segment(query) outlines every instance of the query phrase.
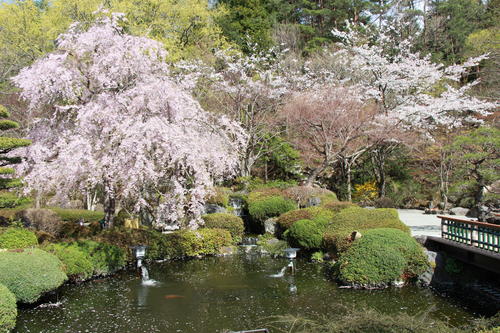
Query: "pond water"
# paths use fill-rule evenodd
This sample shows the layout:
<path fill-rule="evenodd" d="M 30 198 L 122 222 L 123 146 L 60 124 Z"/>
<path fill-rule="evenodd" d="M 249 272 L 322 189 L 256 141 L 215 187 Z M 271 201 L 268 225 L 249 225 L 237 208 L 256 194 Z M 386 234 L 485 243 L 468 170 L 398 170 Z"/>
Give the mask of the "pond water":
<path fill-rule="evenodd" d="M 274 259 L 252 255 L 239 255 L 230 257 L 217 257 L 198 260 L 169 262 L 148 265 L 150 278 L 159 282 L 155 285 L 143 285 L 139 272 L 124 272 L 112 278 L 92 281 L 78 285 L 67 285 L 60 290 L 58 300 L 62 304 L 57 307 L 42 307 L 20 310 L 16 332 L 72 332 L 124 332 L 133 333 L 156 332 L 223 332 L 227 330 L 247 330 L 266 327 L 272 316 L 290 314 L 308 316 L 323 315 L 335 310 L 339 305 L 351 307 L 370 307 L 389 314 L 404 312 L 414 314 L 428 311 L 430 316 L 437 319 L 448 320 L 451 324 L 460 325 L 473 318 L 472 314 L 448 299 L 435 295 L 429 290 L 411 286 L 374 291 L 342 289 L 326 278 L 321 265 L 297 259 L 295 275 L 286 274 L 282 277 L 269 277 L 277 274 L 289 262 L 284 259 Z"/>

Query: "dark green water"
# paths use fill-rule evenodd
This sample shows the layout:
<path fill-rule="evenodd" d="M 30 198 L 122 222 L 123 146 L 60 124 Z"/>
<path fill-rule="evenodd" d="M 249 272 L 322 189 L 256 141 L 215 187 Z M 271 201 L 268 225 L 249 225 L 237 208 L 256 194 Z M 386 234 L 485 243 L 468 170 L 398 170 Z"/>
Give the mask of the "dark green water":
<path fill-rule="evenodd" d="M 110 279 L 98 280 L 78 285 L 70 285 L 63 287 L 59 294 L 60 307 L 41 307 L 20 311 L 16 332 L 69 332 L 73 333 L 86 332 L 106 333 L 117 332 L 137 333 L 154 332 L 222 332 L 226 329 L 240 330 L 266 327 L 270 320 L 270 316 L 290 314 L 312 316 L 322 315 L 334 311 L 339 305 L 374 308 L 389 314 L 404 312 L 412 314 L 430 310 L 430 317 L 445 320 L 456 325 L 463 324 L 474 317 L 466 310 L 427 290 L 414 287 L 395 288 L 375 291 L 340 289 L 325 277 L 320 265 L 298 260 L 296 274 L 278 278 L 269 277 L 287 264 L 286 260 L 255 256 L 236 256 L 149 265 L 150 277 L 160 282 L 155 286 L 143 286 L 137 273 L 126 272 Z M 295 285 L 296 291 L 291 290 Z"/>

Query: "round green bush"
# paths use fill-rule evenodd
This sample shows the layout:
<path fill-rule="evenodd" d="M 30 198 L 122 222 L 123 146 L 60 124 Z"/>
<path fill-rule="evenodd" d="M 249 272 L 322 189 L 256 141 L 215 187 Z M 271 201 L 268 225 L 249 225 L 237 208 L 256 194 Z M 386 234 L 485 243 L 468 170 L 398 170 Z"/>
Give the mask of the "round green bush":
<path fill-rule="evenodd" d="M 428 263 L 422 248 L 411 236 L 397 229 L 385 228 L 367 230 L 360 239 L 356 240 L 350 248 L 341 255 L 337 264 L 338 272 L 338 278 L 341 282 L 350 284 L 371 285 L 387 284 L 395 280 L 412 278 L 424 272 L 428 268 Z"/>
<path fill-rule="evenodd" d="M 239 217 L 232 214 L 224 213 L 214 213 L 212 214 L 208 214 L 203 216 L 206 228 L 213 228 L 224 229 L 229 231 L 232 237 L 234 242 L 241 242 L 244 231 L 244 224 L 243 220 Z"/>
<path fill-rule="evenodd" d="M 84 240 L 73 243 L 79 250 L 85 253 L 89 256 L 93 266 L 93 274 L 96 276 L 103 276 L 111 274 L 125 267 L 126 261 L 126 254 L 124 250 L 117 246 L 105 243 L 88 240 Z"/>
<path fill-rule="evenodd" d="M 285 236 L 289 243 L 293 246 L 297 246 L 308 250 L 321 248 L 323 235 L 326 225 L 324 222 L 305 219 L 296 222 L 285 232 Z"/>
<path fill-rule="evenodd" d="M 17 314 L 17 309 L 16 300 L 15 296 L 11 293 L 7 287 L 1 284 L 0 285 L 0 333 L 7 333 L 11 331 L 15 327 Z"/>
<path fill-rule="evenodd" d="M 352 207 L 341 210 L 336 213 L 326 229 L 323 240 L 325 248 L 330 251 L 337 252 L 344 252 L 351 244 L 351 232 L 358 231 L 362 233 L 367 230 L 378 228 L 391 228 L 398 229 L 410 235 L 410 230 L 399 218 L 397 210 L 393 209 L 369 209 L 357 207 Z"/>
<path fill-rule="evenodd" d="M 253 201 L 249 201 L 248 206 L 249 213 L 253 220 L 259 222 L 263 222 L 269 218 L 278 216 L 282 214 L 291 210 L 297 209 L 297 205 L 291 200 L 285 198 L 281 196 L 269 196 L 271 197 L 266 197 Z"/>
<path fill-rule="evenodd" d="M 7 228 L 0 232 L 0 249 L 19 249 L 37 246 L 38 244 L 38 240 L 36 234 L 29 230 L 24 228 L 10 227 L 12 228 Z"/>
<path fill-rule="evenodd" d="M 326 223 L 330 222 L 334 216 L 334 213 L 328 210 L 321 207 L 308 207 L 310 208 L 305 208 L 293 210 L 287 212 L 279 216 L 277 223 L 281 231 L 283 232 L 287 230 L 296 222 L 300 220 L 306 219 Z"/>
<path fill-rule="evenodd" d="M 167 246 L 168 258 L 175 258 L 194 257 L 204 255 L 212 255 L 219 254 L 222 247 L 232 245 L 232 240 L 231 235 L 228 230 L 203 228 L 195 231 L 193 230 L 184 230 L 178 231 L 165 235 L 166 239 L 165 245 Z"/>
<path fill-rule="evenodd" d="M 15 295 L 18 302 L 28 303 L 32 303 L 38 300 L 41 295 L 57 288 L 64 283 L 67 277 L 63 270 L 63 266 L 60 260 L 54 255 L 39 249 L 26 249 L 24 250 L 13 250 L 0 252 L 0 283 L 6 286 Z"/>
<path fill-rule="evenodd" d="M 64 270 L 70 279 L 76 281 L 83 281 L 91 277 L 92 277 L 94 269 L 91 257 L 74 244 L 66 243 L 60 243 L 56 244 L 50 244 L 43 249 L 51 253 L 55 254 L 64 265 Z"/>

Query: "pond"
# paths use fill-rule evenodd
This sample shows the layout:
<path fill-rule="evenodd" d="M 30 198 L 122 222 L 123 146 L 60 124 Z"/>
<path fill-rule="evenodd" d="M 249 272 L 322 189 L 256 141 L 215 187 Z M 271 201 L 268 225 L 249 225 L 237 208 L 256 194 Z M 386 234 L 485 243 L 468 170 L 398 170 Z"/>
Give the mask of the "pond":
<path fill-rule="evenodd" d="M 473 315 L 450 300 L 436 295 L 429 290 L 411 286 L 374 291 L 342 289 L 326 278 L 321 265 L 300 260 L 296 261 L 296 275 L 286 274 L 282 277 L 273 277 L 289 262 L 284 259 L 273 259 L 256 255 L 239 255 L 230 257 L 215 257 L 196 260 L 168 262 L 148 265 L 150 277 L 159 282 L 155 285 L 144 285 L 137 272 L 123 272 L 109 279 L 96 280 L 78 285 L 66 285 L 59 292 L 59 307 L 40 307 L 20 310 L 16 332 L 54 332 L 124 332 L 133 333 L 156 332 L 223 332 L 227 330 L 247 330 L 265 327 L 271 320 L 271 316 L 291 314 L 309 316 L 328 314 L 338 306 L 370 307 L 389 314 L 404 312 L 412 315 L 428 310 L 430 316 L 437 319 L 446 320 L 455 325 L 460 325 L 472 319 Z"/>

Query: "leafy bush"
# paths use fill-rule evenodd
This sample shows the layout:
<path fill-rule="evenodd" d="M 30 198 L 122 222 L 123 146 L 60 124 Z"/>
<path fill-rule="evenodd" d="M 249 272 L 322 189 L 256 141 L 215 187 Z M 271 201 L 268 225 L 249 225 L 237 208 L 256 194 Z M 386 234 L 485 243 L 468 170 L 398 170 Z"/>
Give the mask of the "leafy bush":
<path fill-rule="evenodd" d="M 41 231 L 55 235 L 59 234 L 61 230 L 62 224 L 61 218 L 54 211 L 47 209 L 41 209 L 29 208 L 16 213 L 16 219 L 22 221 L 25 227 L 30 227 L 36 230 Z"/>
<path fill-rule="evenodd" d="M 66 243 L 60 243 L 56 244 L 50 244 L 43 249 L 57 256 L 64 266 L 64 270 L 70 279 L 77 281 L 83 281 L 91 277 L 92 277 L 94 269 L 91 258 L 88 253 L 81 250 L 76 244 Z"/>
<path fill-rule="evenodd" d="M 0 249 L 19 249 L 37 246 L 38 242 L 37 236 L 31 231 L 27 229 L 23 228 L 14 227 L 11 227 L 0 230 Z"/>
<path fill-rule="evenodd" d="M 0 285 L 0 333 L 7 333 L 11 331 L 15 327 L 17 314 L 17 309 L 16 300 L 15 296 L 11 293 L 7 287 L 1 284 Z"/>
<path fill-rule="evenodd" d="M 89 238 L 101 232 L 101 227 L 99 222 L 92 222 L 87 226 L 83 226 L 76 222 L 63 222 L 61 226 L 59 237 L 62 238 Z"/>
<path fill-rule="evenodd" d="M 57 207 L 50 207 L 48 208 L 58 214 L 63 221 L 77 223 L 82 219 L 86 222 L 97 222 L 105 217 L 103 212 L 94 211 L 79 209 L 65 209 Z"/>
<path fill-rule="evenodd" d="M 232 214 L 224 213 L 215 213 L 213 214 L 208 214 L 203 216 L 203 220 L 205 221 L 205 228 L 216 228 L 228 230 L 230 232 L 234 242 L 241 242 L 244 231 L 244 224 L 243 220 L 239 217 Z"/>
<path fill-rule="evenodd" d="M 378 189 L 375 181 L 368 181 L 362 184 L 358 184 L 354 185 L 354 190 L 353 199 L 357 202 L 365 202 L 373 200 L 377 198 L 378 194 Z"/>
<path fill-rule="evenodd" d="M 120 248 L 114 245 L 87 240 L 71 243 L 79 247 L 77 248 L 89 256 L 93 266 L 93 274 L 97 276 L 112 274 L 125 266 L 126 262 L 126 253 Z"/>
<path fill-rule="evenodd" d="M 352 246 L 344 253 L 340 257 L 338 263 L 338 277 L 340 281 L 350 284 L 375 285 L 389 283 L 395 280 L 412 278 L 424 272 L 428 266 L 428 262 L 421 246 L 409 235 L 399 230 L 390 228 L 381 228 L 366 231 L 362 237 L 354 242 Z"/>
<path fill-rule="evenodd" d="M 269 218 L 278 216 L 286 212 L 297 208 L 297 205 L 292 201 L 281 196 L 271 196 L 255 200 L 249 201 L 248 206 L 249 214 L 255 221 L 262 222 Z"/>
<path fill-rule="evenodd" d="M 330 201 L 320 205 L 322 206 L 320 207 L 336 212 L 338 212 L 344 209 L 354 207 L 358 207 L 357 205 L 351 202 L 337 201 Z"/>
<path fill-rule="evenodd" d="M 229 205 L 229 190 L 226 188 L 217 187 L 213 189 L 213 193 L 210 194 L 206 199 L 206 203 L 210 204 L 214 204 L 219 206 L 226 207 Z"/>
<path fill-rule="evenodd" d="M 0 252 L 0 284 L 4 285 L 15 295 L 18 302 L 28 303 L 32 303 L 38 300 L 41 295 L 57 288 L 64 283 L 67 277 L 63 270 L 63 266 L 60 260 L 54 255 L 39 249 L 26 249 L 24 250 L 13 250 Z"/>
<path fill-rule="evenodd" d="M 206 228 L 195 231 L 189 230 L 178 231 L 166 235 L 166 246 L 169 258 L 176 258 L 193 257 L 203 255 L 212 255 L 219 254 L 222 247 L 232 245 L 232 239 L 229 231 L 221 229 L 210 229 Z"/>
<path fill-rule="evenodd" d="M 334 216 L 334 213 L 328 210 L 321 207 L 308 207 L 310 208 L 305 208 L 289 211 L 279 216 L 277 220 L 278 227 L 280 232 L 282 233 L 289 229 L 296 221 L 302 220 L 306 219 L 320 222 L 325 223 L 331 222 Z"/>
<path fill-rule="evenodd" d="M 322 262 L 324 261 L 325 253 L 321 251 L 316 251 L 318 252 L 314 252 L 311 256 L 311 260 L 315 262 Z"/>
<path fill-rule="evenodd" d="M 400 220 L 396 209 L 368 209 L 356 207 L 350 207 L 342 210 L 334 215 L 333 222 L 327 226 L 323 239 L 325 248 L 331 251 L 338 252 L 345 251 L 351 243 L 351 235 L 353 231 L 358 231 L 362 233 L 366 230 L 377 228 L 393 228 L 398 229 L 410 234 L 410 229 Z"/>
<path fill-rule="evenodd" d="M 291 245 L 303 248 L 308 250 L 321 248 L 323 235 L 324 231 L 326 227 L 326 222 L 306 219 L 302 219 L 294 223 L 285 233 L 285 237 Z"/>

